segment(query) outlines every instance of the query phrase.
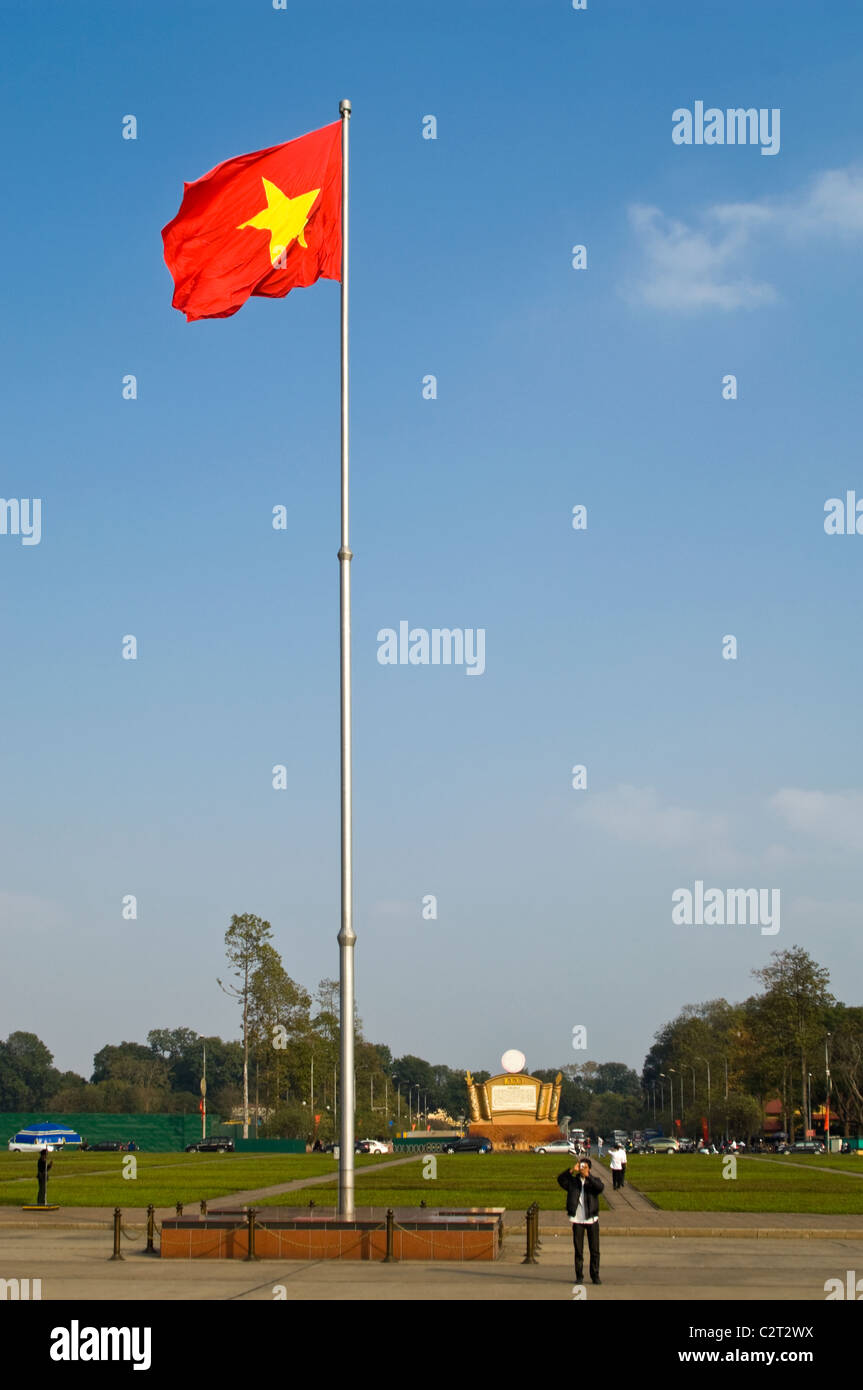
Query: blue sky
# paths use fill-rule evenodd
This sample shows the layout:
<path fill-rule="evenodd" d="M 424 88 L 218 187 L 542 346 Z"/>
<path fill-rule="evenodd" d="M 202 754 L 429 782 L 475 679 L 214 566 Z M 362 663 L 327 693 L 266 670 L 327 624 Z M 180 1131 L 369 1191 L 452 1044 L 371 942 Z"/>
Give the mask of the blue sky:
<path fill-rule="evenodd" d="M 353 100 L 351 207 L 357 1000 L 368 1037 L 449 1065 L 495 1068 L 505 1047 L 521 1047 L 532 1067 L 611 1057 L 639 1067 L 654 1031 L 689 1001 L 746 997 L 771 950 L 800 943 L 830 969 L 839 998 L 860 1002 L 859 908 L 863 789 L 858 731 L 861 537 L 824 535 L 824 501 L 863 487 L 858 420 L 863 171 L 859 80 L 863 17 L 799 4 L 644 5 L 628 0 L 438 3 L 434 7 L 322 0 L 276 12 L 269 0 L 173 4 L 2 4 L 5 288 L 3 497 L 43 499 L 41 544 L 0 534 L 2 777 L 0 808 L 0 1031 L 36 1030 L 62 1065 L 88 1073 L 96 1048 L 166 1025 L 236 1036 L 239 1019 L 215 983 L 231 913 L 266 916 L 290 974 L 308 985 L 338 970 L 338 286 L 324 281 L 279 301 L 252 300 L 232 319 L 188 325 L 174 309 L 159 236 L 190 181 L 218 162 L 335 121 L 341 96 Z M 781 932 L 672 925 L 671 893 L 699 879 L 709 886 L 781 889 Z M 379 665 L 376 633 L 404 619 L 413 626 L 486 629 L 486 671 Z M 781 110 L 781 149 L 673 144 L 672 111 L 698 102 Z M 573 1025 L 588 1028 L 588 1054 L 570 1049 Z M 139 660 L 120 659 L 124 634 L 137 635 Z M 138 921 L 122 920 L 122 895 L 138 896 Z M 575 763 L 588 766 L 587 791 L 570 788 Z M 271 789 L 272 765 L 287 766 L 288 790 Z M 588 530 L 572 531 L 574 504 L 588 506 Z M 138 400 L 121 399 L 124 374 L 138 376 Z M 438 896 L 438 920 L 422 920 L 423 895 Z M 724 374 L 737 375 L 738 400 L 722 400 Z M 573 245 L 588 246 L 587 270 L 572 270 Z M 272 531 L 271 509 L 288 507 L 287 531 Z M 422 400 L 425 374 L 437 375 L 438 399 Z M 738 660 L 721 658 L 727 633 L 738 637 Z M 437 116 L 438 139 L 421 138 L 425 115 Z M 139 138 L 120 138 L 130 112 Z"/>

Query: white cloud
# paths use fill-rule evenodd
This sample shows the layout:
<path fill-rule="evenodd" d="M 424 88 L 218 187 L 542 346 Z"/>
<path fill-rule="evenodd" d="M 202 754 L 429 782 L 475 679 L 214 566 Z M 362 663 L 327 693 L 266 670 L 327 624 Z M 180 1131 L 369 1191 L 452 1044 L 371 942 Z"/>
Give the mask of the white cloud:
<path fill-rule="evenodd" d="M 720 815 L 708 815 L 697 810 L 662 803 L 654 788 L 642 788 L 624 784 L 609 792 L 591 793 L 583 808 L 585 816 L 602 829 L 619 839 L 632 843 L 664 849 L 690 848 L 727 853 L 727 819 Z"/>
<path fill-rule="evenodd" d="M 644 262 L 641 275 L 624 290 L 628 298 L 655 308 L 686 313 L 714 307 L 726 311 L 742 308 L 750 309 L 778 301 L 778 291 L 768 282 L 752 278 L 751 261 L 781 236 L 793 242 L 818 236 L 850 238 L 863 235 L 863 168 L 853 167 L 819 173 L 805 190 L 788 198 L 742 203 L 717 204 L 703 210 L 691 224 L 665 215 L 659 208 L 637 204 L 628 208 L 629 221 L 640 241 Z"/>
<path fill-rule="evenodd" d="M 808 193 L 798 206 L 792 220 L 792 229 L 801 231 L 814 230 L 826 232 L 837 231 L 841 233 L 854 235 L 863 233 L 863 168 L 849 168 L 842 170 L 828 171 L 817 177 Z"/>
<path fill-rule="evenodd" d="M 652 307 L 675 311 L 695 311 L 706 308 L 729 310 L 755 307 L 778 299 L 775 288 L 766 283 L 754 281 L 735 271 L 734 262 L 739 261 L 750 239 L 752 227 L 761 221 L 755 209 L 744 205 L 708 210 L 703 219 L 704 226 L 698 230 L 678 220 L 666 218 L 658 208 L 636 205 L 629 209 L 630 220 L 639 237 L 645 260 L 645 276 L 629 295 Z"/>
<path fill-rule="evenodd" d="M 856 850 L 863 849 L 863 793 L 854 791 L 846 792 L 826 792 L 785 787 L 771 798 L 771 805 L 791 829 L 825 842 L 833 848 Z"/>

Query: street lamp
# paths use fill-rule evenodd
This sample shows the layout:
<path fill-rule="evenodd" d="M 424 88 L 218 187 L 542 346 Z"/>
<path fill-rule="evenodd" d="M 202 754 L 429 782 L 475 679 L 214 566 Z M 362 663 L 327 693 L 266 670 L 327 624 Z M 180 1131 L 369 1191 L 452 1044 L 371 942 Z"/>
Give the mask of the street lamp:
<path fill-rule="evenodd" d="M 711 1089 L 710 1066 L 709 1060 L 699 1056 L 696 1060 L 701 1060 L 705 1062 L 707 1073 L 707 1115 L 709 1136 L 712 1140 L 711 1107 Z"/>
<path fill-rule="evenodd" d="M 811 1091 L 812 1073 L 808 1072 L 807 1112 L 807 1130 L 806 1139 L 813 1137 L 812 1132 L 812 1112 Z"/>
<path fill-rule="evenodd" d="M 829 1041 L 831 1037 L 831 1033 L 827 1032 L 825 1042 L 825 1072 L 826 1090 L 825 1113 L 825 1150 L 829 1155 L 830 1149 L 830 1137 L 829 1132 L 830 1110 L 830 1089 L 831 1091 L 828 1048 Z"/>
<path fill-rule="evenodd" d="M 674 1120 L 673 1112 L 674 1104 L 674 1089 L 673 1076 L 677 1073 L 675 1068 L 669 1066 L 669 1076 L 671 1096 L 670 1116 L 671 1122 L 672 1133 L 671 1137 L 673 1138 Z M 681 1115 L 681 1124 L 682 1122 L 682 1113 Z"/>

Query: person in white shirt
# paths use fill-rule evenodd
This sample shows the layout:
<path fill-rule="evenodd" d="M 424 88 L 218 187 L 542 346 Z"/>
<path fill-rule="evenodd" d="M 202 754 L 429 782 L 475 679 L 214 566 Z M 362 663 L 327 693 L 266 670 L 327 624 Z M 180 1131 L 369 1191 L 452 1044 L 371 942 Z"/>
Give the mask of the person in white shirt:
<path fill-rule="evenodd" d="M 613 1190 L 617 1190 L 623 1187 L 625 1179 L 626 1152 L 619 1140 L 612 1148 L 610 1152 L 610 1163 L 613 1179 Z"/>

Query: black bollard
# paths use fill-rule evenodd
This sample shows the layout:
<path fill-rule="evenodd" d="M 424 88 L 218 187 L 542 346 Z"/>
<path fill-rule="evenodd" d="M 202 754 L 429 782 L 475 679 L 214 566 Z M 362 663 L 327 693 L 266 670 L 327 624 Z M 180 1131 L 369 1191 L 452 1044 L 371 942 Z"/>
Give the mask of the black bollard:
<path fill-rule="evenodd" d="M 539 1251 L 542 1246 L 540 1235 L 540 1211 L 538 1202 L 533 1202 L 534 1218 L 534 1248 L 535 1252 Z"/>
<path fill-rule="evenodd" d="M 533 1251 L 533 1208 L 529 1207 L 525 1214 L 526 1238 L 526 1247 L 525 1256 L 522 1262 L 524 1264 L 537 1264 Z"/>
<path fill-rule="evenodd" d="M 145 1253 L 155 1255 L 156 1253 L 154 1246 L 155 1224 L 155 1208 L 152 1204 L 147 1207 L 147 1240 Z"/>
<path fill-rule="evenodd" d="M 123 1260 L 124 1258 L 120 1251 L 121 1231 L 121 1208 L 115 1208 L 113 1218 L 113 1253 L 110 1260 Z"/>
<path fill-rule="evenodd" d="M 247 1212 L 248 1220 L 248 1252 L 245 1261 L 258 1261 L 260 1257 L 258 1257 L 255 1250 L 256 1216 L 256 1208 L 250 1207 Z"/>
<path fill-rule="evenodd" d="M 386 1251 L 383 1263 L 397 1262 L 394 1252 L 394 1214 L 393 1209 L 388 1209 L 386 1213 Z"/>

